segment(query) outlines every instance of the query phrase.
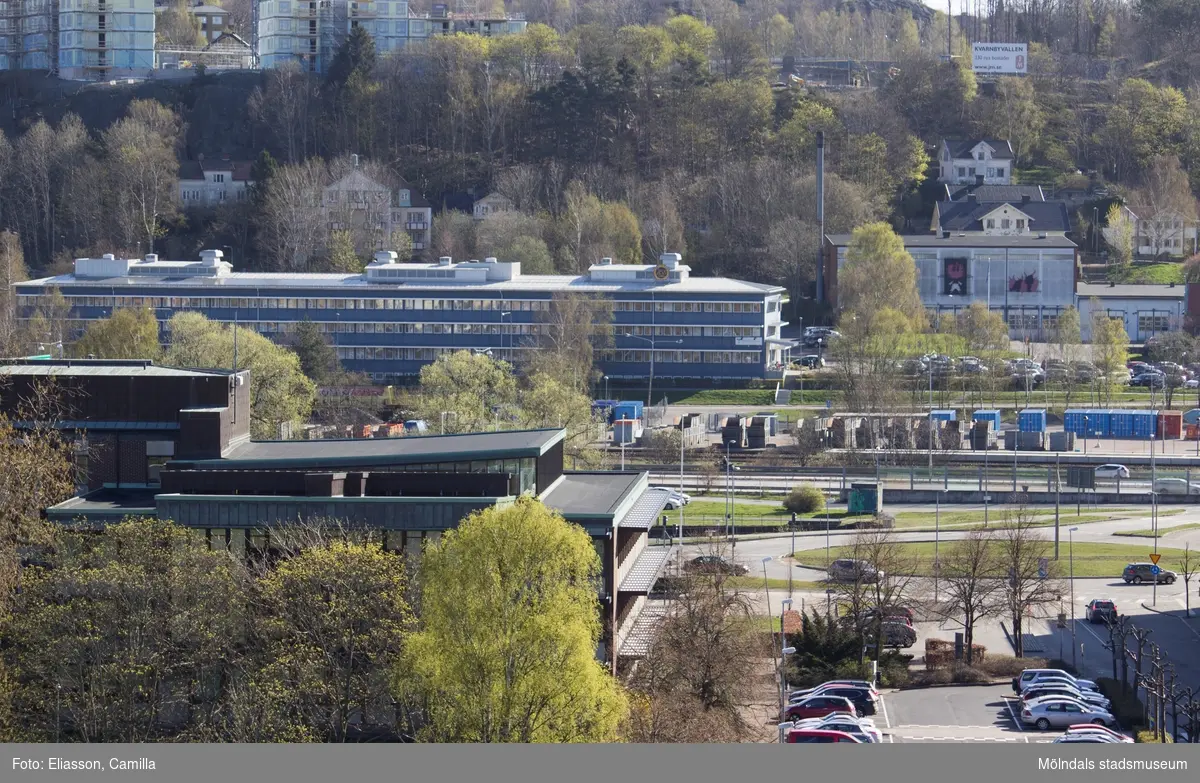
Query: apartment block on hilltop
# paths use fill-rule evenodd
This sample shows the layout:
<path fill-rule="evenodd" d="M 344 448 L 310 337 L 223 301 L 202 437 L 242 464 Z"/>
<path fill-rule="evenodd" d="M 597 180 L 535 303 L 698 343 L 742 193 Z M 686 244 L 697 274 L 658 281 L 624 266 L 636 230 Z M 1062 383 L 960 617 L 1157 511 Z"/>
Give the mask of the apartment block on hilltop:
<path fill-rule="evenodd" d="M 155 13 L 153 0 L 0 0 L 0 70 L 30 69 L 52 72 L 65 79 L 78 80 L 101 80 L 115 77 L 146 76 L 154 69 Z"/>
<path fill-rule="evenodd" d="M 472 34 L 491 36 L 523 31 L 527 25 L 523 15 L 460 10 L 451 12 L 445 4 L 435 4 L 429 14 L 413 14 L 406 0 L 262 0 L 259 4 L 258 38 L 261 63 L 263 68 L 274 68 L 289 62 L 299 62 L 303 70 L 322 73 L 328 68 L 337 50 L 351 30 L 360 26 L 371 34 L 380 53 L 406 48 L 409 42 L 423 40 L 435 35 Z"/>
<path fill-rule="evenodd" d="M 951 184 L 979 183 L 978 177 L 984 177 L 981 184 L 994 185 L 1008 185 L 1012 183 L 1012 172 L 1015 156 L 1008 140 L 984 138 L 980 139 L 958 140 L 943 139 L 939 149 L 939 182 Z"/>

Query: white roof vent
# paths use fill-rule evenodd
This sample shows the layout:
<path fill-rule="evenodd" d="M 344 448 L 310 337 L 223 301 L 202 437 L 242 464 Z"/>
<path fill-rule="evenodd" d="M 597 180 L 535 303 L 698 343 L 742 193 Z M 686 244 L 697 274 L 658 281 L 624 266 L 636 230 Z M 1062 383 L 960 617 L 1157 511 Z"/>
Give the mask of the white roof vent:
<path fill-rule="evenodd" d="M 151 253 L 144 256 L 144 262 L 151 264 L 158 262 L 158 255 Z"/>
<path fill-rule="evenodd" d="M 496 264 L 498 261 L 496 257 L 487 257 L 484 259 L 484 263 L 489 264 Z"/>
<path fill-rule="evenodd" d="M 438 259 L 438 265 L 443 267 L 452 265 L 452 257 L 447 256 L 443 256 Z"/>
<path fill-rule="evenodd" d="M 394 251 L 379 251 L 374 254 L 372 262 L 374 264 L 388 264 L 395 263 L 399 255 Z"/>
<path fill-rule="evenodd" d="M 115 260 L 115 258 L 114 254 L 110 253 L 105 253 L 107 254 L 103 254 L 102 259 L 105 260 L 110 261 Z"/>
<path fill-rule="evenodd" d="M 221 250 L 213 249 L 208 250 L 203 250 L 200 254 L 202 263 L 207 266 L 215 266 L 219 264 L 224 253 Z"/>
<path fill-rule="evenodd" d="M 681 261 L 682 259 L 681 255 L 677 253 L 661 253 L 658 261 L 669 269 L 675 269 Z"/>
<path fill-rule="evenodd" d="M 612 265 L 613 261 L 612 257 L 604 257 L 600 259 L 599 264 L 601 266 L 608 266 Z"/>

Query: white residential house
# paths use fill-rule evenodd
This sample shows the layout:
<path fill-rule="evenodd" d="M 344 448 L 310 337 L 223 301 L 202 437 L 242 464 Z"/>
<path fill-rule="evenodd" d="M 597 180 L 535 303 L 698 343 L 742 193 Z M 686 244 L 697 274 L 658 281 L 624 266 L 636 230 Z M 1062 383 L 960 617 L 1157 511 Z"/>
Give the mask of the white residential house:
<path fill-rule="evenodd" d="M 1133 205 L 1125 208 L 1135 222 L 1135 254 L 1142 257 L 1156 257 L 1162 255 L 1185 256 L 1197 253 L 1197 221 L 1195 217 L 1182 214 L 1178 211 L 1169 209 L 1158 210 L 1148 205 Z"/>
<path fill-rule="evenodd" d="M 432 210 L 430 204 L 406 182 L 397 177 L 392 185 L 382 183 L 370 177 L 356 164 L 349 172 L 323 190 L 321 204 L 322 215 L 329 231 L 342 230 L 350 231 L 360 252 L 392 249 L 394 245 L 392 238 L 397 231 L 405 231 L 409 236 L 415 257 L 423 255 L 430 247 Z"/>
<path fill-rule="evenodd" d="M 939 152 L 939 182 L 951 184 L 963 184 L 1008 185 L 1012 183 L 1012 170 L 1015 156 L 1008 140 L 985 139 L 957 140 L 942 139 Z"/>
<path fill-rule="evenodd" d="M 247 190 L 253 183 L 251 177 L 252 163 L 248 161 L 233 161 L 228 155 L 215 160 L 205 159 L 202 154 L 197 160 L 181 163 L 179 177 L 180 202 L 185 209 L 195 209 L 242 202 L 248 198 Z"/>
<path fill-rule="evenodd" d="M 1070 218 L 1065 203 L 1060 201 L 1034 201 L 1027 195 L 1016 201 L 985 202 L 977 200 L 973 192 L 963 201 L 940 201 L 935 206 L 931 227 L 932 233 L 949 232 L 963 236 L 1019 236 L 1032 235 L 1065 236 L 1070 230 Z"/>
<path fill-rule="evenodd" d="M 492 192 L 476 201 L 473 207 L 473 215 L 476 220 L 484 220 L 497 214 L 514 211 L 515 206 L 509 198 L 497 192 Z"/>

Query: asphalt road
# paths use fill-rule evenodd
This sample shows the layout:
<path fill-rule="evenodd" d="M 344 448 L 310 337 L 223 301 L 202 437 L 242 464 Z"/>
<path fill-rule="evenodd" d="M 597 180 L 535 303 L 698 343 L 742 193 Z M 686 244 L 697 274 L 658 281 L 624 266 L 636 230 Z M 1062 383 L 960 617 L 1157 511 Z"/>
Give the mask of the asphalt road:
<path fill-rule="evenodd" d="M 1012 695 L 1011 688 L 1004 686 L 951 686 L 888 693 L 884 697 L 887 710 L 887 722 L 875 719 L 885 733 L 885 742 L 914 743 L 975 743 L 984 742 L 1049 743 L 1057 735 L 1053 732 L 1042 734 L 1023 730 L 1006 697 Z"/>

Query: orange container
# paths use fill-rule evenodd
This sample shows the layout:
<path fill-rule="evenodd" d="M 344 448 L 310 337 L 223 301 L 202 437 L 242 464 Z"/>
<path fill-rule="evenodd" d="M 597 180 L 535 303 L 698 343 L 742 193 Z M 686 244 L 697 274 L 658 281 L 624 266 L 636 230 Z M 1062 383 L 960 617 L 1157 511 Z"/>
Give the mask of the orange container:
<path fill-rule="evenodd" d="M 1160 439 L 1179 439 L 1182 435 L 1182 413 L 1175 411 L 1167 411 L 1158 413 L 1158 418 L 1157 437 Z"/>
<path fill-rule="evenodd" d="M 1189 424 L 1185 426 L 1185 436 L 1187 440 L 1195 440 L 1200 439 L 1200 426 Z"/>

